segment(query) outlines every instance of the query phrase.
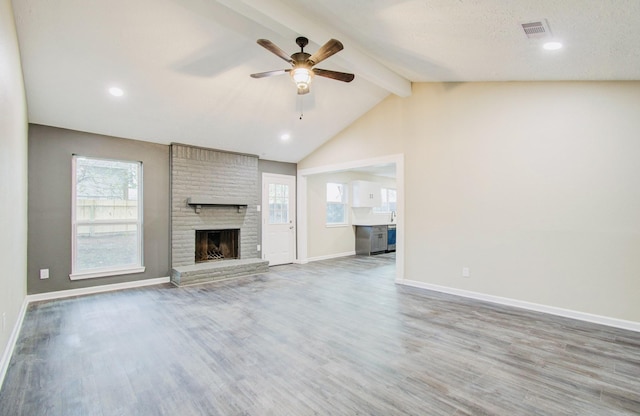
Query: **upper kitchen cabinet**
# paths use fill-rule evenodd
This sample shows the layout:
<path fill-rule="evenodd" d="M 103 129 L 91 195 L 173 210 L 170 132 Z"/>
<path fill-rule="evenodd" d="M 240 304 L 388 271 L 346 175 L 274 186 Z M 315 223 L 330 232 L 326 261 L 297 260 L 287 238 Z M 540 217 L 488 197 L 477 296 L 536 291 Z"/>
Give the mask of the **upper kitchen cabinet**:
<path fill-rule="evenodd" d="M 351 183 L 352 187 L 352 207 L 379 207 L 381 204 L 381 188 L 378 183 L 366 181 L 354 181 Z"/>

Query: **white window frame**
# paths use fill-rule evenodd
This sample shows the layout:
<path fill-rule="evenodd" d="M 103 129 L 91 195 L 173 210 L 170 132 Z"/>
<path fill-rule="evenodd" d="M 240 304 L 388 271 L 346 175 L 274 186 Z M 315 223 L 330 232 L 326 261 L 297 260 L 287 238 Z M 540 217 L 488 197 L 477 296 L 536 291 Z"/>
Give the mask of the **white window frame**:
<path fill-rule="evenodd" d="M 342 205 L 344 214 L 344 222 L 337 222 L 333 223 L 328 221 L 328 217 L 325 213 L 325 225 L 328 227 L 341 227 L 349 225 L 348 197 L 348 187 L 346 183 L 330 181 L 325 183 L 325 206 L 327 207 L 330 205 Z M 342 203 L 334 202 L 329 202 L 327 196 L 327 189 L 326 189 L 329 184 L 341 185 L 343 190 L 342 199 Z"/>
<path fill-rule="evenodd" d="M 72 159 L 72 248 L 72 271 L 69 276 L 71 280 L 77 280 L 129 274 L 141 273 L 145 271 L 144 263 L 143 248 L 143 167 L 142 162 L 120 159 L 90 157 L 73 154 Z M 136 220 L 108 220 L 78 221 L 76 217 L 77 189 L 77 158 L 109 161 L 113 161 L 138 164 L 138 211 Z M 106 224 L 133 224 L 137 225 L 137 260 L 135 265 L 130 265 L 122 267 L 109 267 L 90 269 L 90 271 L 77 271 L 77 232 L 78 226 L 89 225 L 103 225 Z"/>

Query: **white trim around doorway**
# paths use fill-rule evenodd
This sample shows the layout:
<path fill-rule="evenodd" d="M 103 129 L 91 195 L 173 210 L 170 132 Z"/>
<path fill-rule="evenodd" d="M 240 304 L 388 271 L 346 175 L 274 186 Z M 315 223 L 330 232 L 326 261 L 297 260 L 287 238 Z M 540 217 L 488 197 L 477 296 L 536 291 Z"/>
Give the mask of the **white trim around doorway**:
<path fill-rule="evenodd" d="M 335 164 L 305 169 L 298 170 L 297 185 L 298 226 L 297 231 L 297 256 L 296 263 L 304 264 L 314 260 L 308 257 L 308 229 L 307 206 L 307 177 L 311 175 L 334 172 L 382 164 L 395 163 L 396 167 L 397 200 L 396 257 L 396 281 L 400 281 L 404 280 L 404 209 L 404 154 L 390 155 Z"/>

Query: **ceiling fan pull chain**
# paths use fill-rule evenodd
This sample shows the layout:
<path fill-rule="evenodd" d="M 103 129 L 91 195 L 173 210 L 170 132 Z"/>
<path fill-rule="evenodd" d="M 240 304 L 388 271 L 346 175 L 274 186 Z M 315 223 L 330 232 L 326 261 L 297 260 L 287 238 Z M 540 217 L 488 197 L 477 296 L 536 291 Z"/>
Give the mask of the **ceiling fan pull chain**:
<path fill-rule="evenodd" d="M 304 115 L 303 111 L 303 107 L 304 97 L 302 96 L 300 96 L 300 98 L 301 104 L 300 102 L 301 113 L 299 119 L 302 120 Z"/>

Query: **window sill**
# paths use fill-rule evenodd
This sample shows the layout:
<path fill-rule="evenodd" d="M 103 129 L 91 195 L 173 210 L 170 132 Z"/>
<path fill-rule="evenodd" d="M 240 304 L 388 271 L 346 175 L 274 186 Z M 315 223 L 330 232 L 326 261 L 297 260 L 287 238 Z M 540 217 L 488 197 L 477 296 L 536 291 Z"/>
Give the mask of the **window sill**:
<path fill-rule="evenodd" d="M 70 280 L 79 280 L 95 278 L 115 276 L 128 274 L 132 274 L 141 273 L 145 271 L 145 267 L 132 267 L 134 268 L 115 269 L 93 272 L 88 272 L 69 274 Z"/>
<path fill-rule="evenodd" d="M 325 224 L 326 228 L 335 228 L 348 227 L 351 225 L 346 223 L 344 224 Z"/>

